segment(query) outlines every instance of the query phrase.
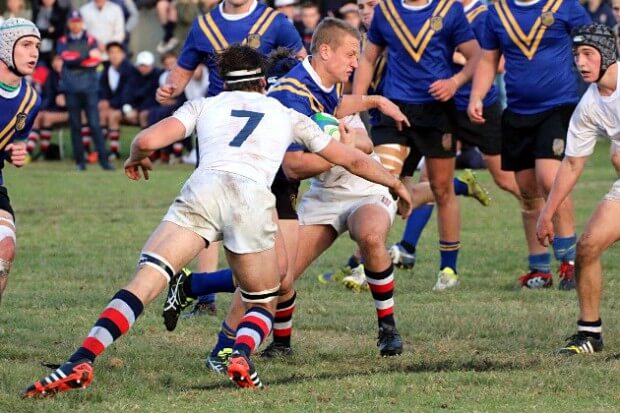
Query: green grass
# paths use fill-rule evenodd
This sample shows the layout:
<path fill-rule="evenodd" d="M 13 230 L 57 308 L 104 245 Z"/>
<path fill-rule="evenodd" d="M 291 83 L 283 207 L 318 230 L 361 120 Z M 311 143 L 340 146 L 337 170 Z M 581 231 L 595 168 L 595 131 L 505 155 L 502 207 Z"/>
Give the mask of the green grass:
<path fill-rule="evenodd" d="M 133 329 L 99 358 L 92 387 L 45 400 L 21 400 L 18 395 L 27 385 L 48 372 L 39 362 L 61 362 L 78 346 L 111 296 L 132 276 L 141 247 L 192 170 L 189 166 L 157 167 L 149 182 L 130 182 L 119 170 L 108 174 L 95 167 L 78 174 L 69 161 L 32 163 L 20 171 L 8 166 L 4 174 L 18 218 L 18 254 L 0 312 L 0 412 L 49 412 L 53 411 L 118 412 L 278 411 L 313 412 L 511 411 L 515 412 L 618 411 L 620 404 L 620 330 L 618 275 L 620 252 L 614 247 L 604 256 L 605 292 L 602 310 L 606 335 L 606 351 L 591 357 L 559 358 L 552 353 L 574 331 L 577 312 L 575 292 L 516 290 L 516 277 L 526 270 L 526 254 L 517 202 L 493 186 L 487 172 L 479 172 L 480 179 L 491 188 L 493 203 L 486 209 L 469 199 L 462 199 L 462 249 L 458 265 L 463 283 L 457 290 L 438 295 L 430 291 L 436 277 L 438 256 L 436 224 L 434 218 L 421 239 L 415 271 L 397 271 L 396 313 L 406 352 L 397 359 L 378 358 L 374 309 L 369 293 L 354 294 L 337 285 L 324 286 L 316 283 L 316 273 L 341 265 L 353 247 L 346 235 L 308 270 L 298 286 L 299 296 L 294 335 L 295 355 L 288 361 L 256 362 L 267 391 L 239 391 L 225 378 L 205 370 L 201 359 L 214 342 L 220 320 L 210 317 L 182 321 L 174 333 L 165 332 L 160 315 L 163 296 L 148 308 Z M 600 144 L 574 195 L 579 230 L 615 178 L 607 156 L 607 144 Z M 399 219 L 391 233 L 390 242 L 398 240 L 403 224 Z M 218 296 L 220 314 L 227 308 L 229 297 Z"/>

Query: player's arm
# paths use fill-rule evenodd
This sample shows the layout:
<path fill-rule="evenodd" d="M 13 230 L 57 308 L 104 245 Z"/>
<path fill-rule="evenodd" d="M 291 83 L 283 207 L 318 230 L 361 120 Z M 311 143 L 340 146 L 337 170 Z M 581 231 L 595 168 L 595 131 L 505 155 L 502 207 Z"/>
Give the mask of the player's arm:
<path fill-rule="evenodd" d="M 462 69 L 451 77 L 447 79 L 439 79 L 432 83 L 429 89 L 429 93 L 437 100 L 443 102 L 450 100 L 454 95 L 458 89 L 470 81 L 473 75 L 474 70 L 480 57 L 480 49 L 477 41 L 473 39 L 464 42 L 458 45 L 458 51 L 464 60 L 464 64 Z"/>
<path fill-rule="evenodd" d="M 500 60 L 500 52 L 497 48 L 493 50 L 483 50 L 474 73 L 472 88 L 468 108 L 468 114 L 473 123 L 484 123 L 483 110 L 483 100 L 494 82 Z"/>
<path fill-rule="evenodd" d="M 566 156 L 562 161 L 555 177 L 551 190 L 544 206 L 540 214 L 537 225 L 537 236 L 539 241 L 542 245 L 547 246 L 553 241 L 554 235 L 552 219 L 558 208 L 573 189 L 584 169 L 588 156 Z"/>
<path fill-rule="evenodd" d="M 406 116 L 402 113 L 398 106 L 388 99 L 379 95 L 364 95 L 355 94 L 351 95 L 343 95 L 340 100 L 335 112 L 335 117 L 340 118 L 360 112 L 368 111 L 370 109 L 377 109 L 387 116 L 393 118 L 396 123 L 398 129 L 402 129 L 402 125 L 410 126 L 410 123 Z M 355 82 L 354 84 L 354 92 L 355 90 Z"/>
<path fill-rule="evenodd" d="M 359 59 L 359 65 L 355 72 L 352 89 L 352 93 L 358 95 L 365 95 L 367 92 L 372 80 L 375 62 L 383 52 L 385 48 L 368 41 Z"/>
<path fill-rule="evenodd" d="M 124 166 L 125 173 L 131 180 L 140 180 L 141 176 L 140 171 L 141 169 L 145 179 L 149 180 L 149 175 L 148 171 L 152 169 L 151 163 L 148 157 L 153 151 L 163 148 L 173 143 L 182 139 L 186 136 L 186 126 L 178 119 L 174 117 L 168 117 L 145 129 L 139 132 L 132 142 L 130 148 L 130 154 Z"/>
<path fill-rule="evenodd" d="M 177 65 L 176 64 L 167 77 L 165 84 L 159 87 L 156 92 L 156 100 L 162 104 L 171 104 L 175 98 L 181 94 L 193 76 L 194 71 L 185 69 Z"/>
<path fill-rule="evenodd" d="M 302 151 L 290 151 L 285 154 L 282 164 L 282 168 L 287 178 L 293 181 L 299 181 L 316 176 L 332 168 L 334 165 L 316 154 Z"/>

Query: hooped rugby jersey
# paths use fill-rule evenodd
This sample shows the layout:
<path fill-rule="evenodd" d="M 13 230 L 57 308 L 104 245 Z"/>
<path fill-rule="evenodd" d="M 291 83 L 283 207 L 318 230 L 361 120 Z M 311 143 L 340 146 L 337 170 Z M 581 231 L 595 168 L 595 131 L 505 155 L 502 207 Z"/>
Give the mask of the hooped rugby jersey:
<path fill-rule="evenodd" d="M 15 92 L 0 91 L 0 124 L 0 185 L 4 184 L 1 171 L 4 166 L 4 162 L 8 155 L 5 151 L 6 146 L 12 142 L 18 140 L 25 140 L 28 136 L 41 105 L 41 100 L 39 96 L 32 86 L 23 78 L 21 84 Z"/>
<path fill-rule="evenodd" d="M 514 0 L 500 0 L 488 9 L 486 24 L 480 39 L 482 49 L 498 50 L 504 55 L 506 62 L 505 82 L 509 109 L 518 114 L 527 115 L 539 113 L 561 105 L 578 102 L 577 74 L 574 69 L 571 39 L 571 32 L 574 28 L 590 23 L 590 18 L 577 0 L 534 0 L 526 3 Z"/>
<path fill-rule="evenodd" d="M 476 37 L 479 42 L 485 28 L 486 16 L 488 12 L 488 6 L 479 1 L 475 0 L 464 8 L 465 15 Z M 458 111 L 466 111 L 468 106 L 469 98 L 471 92 L 472 82 L 468 82 L 468 83 L 459 88 L 454 97 L 455 104 Z M 498 96 L 496 88 L 493 84 L 483 101 L 483 106 L 489 106 L 496 102 Z M 462 65 L 455 64 L 455 74 L 461 71 L 463 67 Z"/>
<path fill-rule="evenodd" d="M 383 95 L 393 100 L 411 104 L 430 103 L 436 100 L 427 92 L 431 84 L 436 80 L 450 78 L 453 74 L 452 55 L 457 46 L 475 38 L 464 14 L 462 5 L 454 0 L 432 0 L 424 6 L 406 6 L 399 0 L 382 0 L 375 9 L 375 13 L 368 35 L 368 40 L 374 44 L 387 47 L 388 53 L 383 88 Z"/>
<path fill-rule="evenodd" d="M 249 14 L 239 19 L 232 20 L 223 13 L 223 2 L 209 13 L 197 17 L 194 22 L 189 32 L 178 60 L 178 64 L 181 68 L 193 71 L 200 63 L 204 63 L 209 69 L 209 85 L 207 96 L 217 95 L 223 88 L 223 83 L 218 71 L 216 60 L 217 54 L 232 44 L 246 44 L 258 50 L 265 55 L 279 47 L 286 47 L 296 52 L 304 48 L 301 39 L 296 29 L 284 15 L 261 3 L 255 3 L 254 7 Z"/>

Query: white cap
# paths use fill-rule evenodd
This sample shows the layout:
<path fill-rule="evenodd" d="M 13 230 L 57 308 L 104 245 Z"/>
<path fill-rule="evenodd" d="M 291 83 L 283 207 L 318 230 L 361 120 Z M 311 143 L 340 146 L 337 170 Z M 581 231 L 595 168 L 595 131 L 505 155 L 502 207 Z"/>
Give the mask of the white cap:
<path fill-rule="evenodd" d="M 139 53 L 138 54 L 136 58 L 136 65 L 142 65 L 151 66 L 154 64 L 155 60 L 153 53 L 149 51 L 143 51 Z"/>
<path fill-rule="evenodd" d="M 286 6 L 293 5 L 297 4 L 299 2 L 296 0 L 275 0 L 274 2 L 274 6 L 277 7 L 282 7 Z"/>

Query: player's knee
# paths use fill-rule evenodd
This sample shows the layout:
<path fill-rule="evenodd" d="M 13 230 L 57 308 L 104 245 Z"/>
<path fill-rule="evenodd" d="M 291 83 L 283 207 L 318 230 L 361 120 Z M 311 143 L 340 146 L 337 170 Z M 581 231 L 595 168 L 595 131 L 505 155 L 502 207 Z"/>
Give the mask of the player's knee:
<path fill-rule="evenodd" d="M 249 291 L 245 289 L 240 288 L 241 297 L 244 302 L 252 305 L 257 304 L 267 304 L 275 300 L 279 297 L 280 293 L 280 283 L 277 283 L 277 285 L 260 291 Z"/>
<path fill-rule="evenodd" d="M 435 201 L 439 205 L 445 205 L 449 203 L 453 198 L 455 198 L 454 194 L 454 190 L 446 183 L 440 182 L 431 183 L 431 188 Z"/>
<path fill-rule="evenodd" d="M 522 192 L 521 195 L 521 200 L 522 212 L 526 214 L 536 214 L 543 208 L 545 201 L 543 197 L 532 196 L 528 193 Z"/>
<path fill-rule="evenodd" d="M 280 281 L 279 294 L 280 296 L 288 294 L 289 292 L 293 290 L 294 284 L 294 277 L 290 274 L 286 274 L 280 277 Z"/>
<path fill-rule="evenodd" d="M 599 259 L 602 253 L 602 246 L 600 242 L 588 232 L 584 232 L 580 237 L 577 243 L 576 250 L 576 256 L 578 261 L 583 264 Z"/>
<path fill-rule="evenodd" d="M 380 231 L 377 227 L 377 230 L 369 231 L 356 238 L 360 249 L 364 252 L 373 250 L 379 248 L 384 248 L 385 243 L 385 239 L 382 235 L 384 231 Z"/>

